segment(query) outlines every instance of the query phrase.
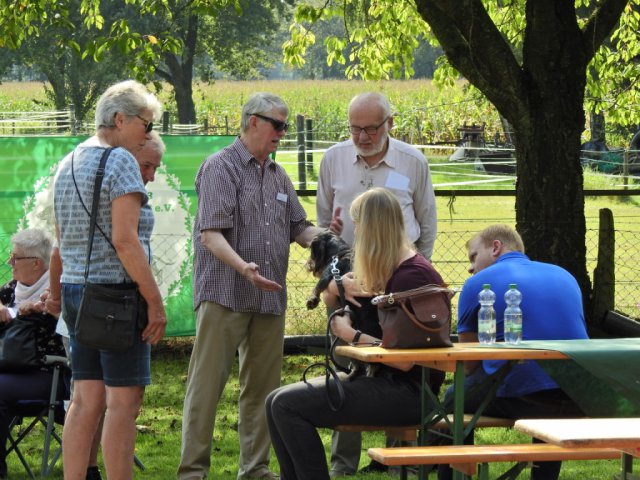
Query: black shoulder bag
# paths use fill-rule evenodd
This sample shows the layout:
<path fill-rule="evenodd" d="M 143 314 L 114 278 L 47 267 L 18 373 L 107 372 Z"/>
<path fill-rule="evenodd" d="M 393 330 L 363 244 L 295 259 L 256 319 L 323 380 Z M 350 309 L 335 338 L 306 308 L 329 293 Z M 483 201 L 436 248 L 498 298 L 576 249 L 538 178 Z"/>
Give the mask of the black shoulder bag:
<path fill-rule="evenodd" d="M 95 179 L 86 257 L 84 290 L 75 325 L 75 338 L 79 343 L 94 348 L 108 350 L 121 350 L 129 348 L 134 344 L 135 336 L 140 334 L 146 325 L 147 317 L 146 302 L 140 294 L 136 282 L 126 282 L 114 284 L 96 284 L 88 282 L 88 277 L 92 248 L 96 225 L 100 191 L 105 171 L 105 166 L 112 148 L 107 148 L 101 158 Z"/>

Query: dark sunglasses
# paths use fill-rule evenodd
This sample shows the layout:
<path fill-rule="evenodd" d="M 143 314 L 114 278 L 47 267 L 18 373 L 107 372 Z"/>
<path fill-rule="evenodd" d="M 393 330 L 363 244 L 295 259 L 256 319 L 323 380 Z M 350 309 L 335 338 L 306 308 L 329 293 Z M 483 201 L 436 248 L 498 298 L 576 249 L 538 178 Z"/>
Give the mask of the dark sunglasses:
<path fill-rule="evenodd" d="M 147 133 L 147 134 L 151 132 L 153 128 L 153 122 L 149 121 L 137 114 L 136 113 L 136 117 L 137 117 L 142 121 L 145 126 L 145 133 Z"/>
<path fill-rule="evenodd" d="M 280 121 L 267 116 L 262 115 L 257 113 L 250 114 L 254 116 L 255 116 L 272 124 L 273 128 L 278 132 L 287 131 L 290 125 L 286 122 Z"/>

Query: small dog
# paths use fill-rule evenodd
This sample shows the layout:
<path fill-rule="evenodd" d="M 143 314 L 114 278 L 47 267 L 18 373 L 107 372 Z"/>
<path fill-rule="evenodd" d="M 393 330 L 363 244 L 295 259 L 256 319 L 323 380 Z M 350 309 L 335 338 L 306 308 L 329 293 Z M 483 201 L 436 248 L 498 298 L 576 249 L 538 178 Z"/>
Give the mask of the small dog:
<path fill-rule="evenodd" d="M 327 288 L 333 277 L 331 262 L 335 256 L 338 260 L 336 266 L 340 272 L 339 275 L 343 275 L 351 270 L 351 251 L 349 245 L 339 237 L 331 232 L 324 232 L 315 236 L 310 245 L 310 257 L 306 265 L 307 269 L 316 277 L 320 278 L 319 279 L 306 303 L 308 310 L 315 309 L 319 303 L 321 293 Z"/>
<path fill-rule="evenodd" d="M 310 257 L 307 263 L 307 268 L 319 279 L 306 303 L 308 309 L 315 309 L 319 303 L 321 294 L 328 286 L 334 276 L 332 272 L 332 258 L 337 258 L 336 266 L 341 276 L 351 270 L 351 250 L 348 244 L 338 236 L 330 232 L 323 232 L 315 236 L 310 245 Z M 347 302 L 353 313 L 352 318 L 354 328 L 371 334 L 381 339 L 381 331 L 378 321 L 377 307 L 371 304 L 371 297 L 356 297 L 361 308 L 351 303 Z"/>

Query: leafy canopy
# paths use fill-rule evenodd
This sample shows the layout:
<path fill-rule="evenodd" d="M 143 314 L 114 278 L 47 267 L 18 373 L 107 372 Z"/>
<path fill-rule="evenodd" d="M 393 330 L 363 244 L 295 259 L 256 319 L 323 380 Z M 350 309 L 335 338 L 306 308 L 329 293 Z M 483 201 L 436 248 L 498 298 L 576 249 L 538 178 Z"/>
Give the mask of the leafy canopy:
<path fill-rule="evenodd" d="M 283 46 L 285 61 L 298 68 L 304 65 L 306 52 L 315 42 L 314 30 L 317 24 L 337 17 L 344 21 L 346 35 L 329 35 L 325 41 L 327 63 L 338 62 L 344 64 L 347 58 L 353 63 L 345 71 L 349 78 L 359 77 L 368 80 L 410 77 L 414 74 L 412 66 L 418 41 L 423 38 L 434 45 L 439 45 L 429 26 L 419 14 L 412 0 L 327 0 L 322 3 L 315 1 L 303 1 L 297 7 L 294 22 L 290 28 L 290 38 Z M 605 112 L 609 121 L 624 126 L 640 124 L 640 111 L 637 107 L 640 101 L 640 0 L 630 0 L 610 41 L 600 47 L 590 65 L 587 86 L 585 107 L 596 112 Z M 525 0 L 502 1 L 484 0 L 483 4 L 492 20 L 518 60 L 522 61 L 522 49 L 526 23 Z M 460 76 L 443 55 L 438 60 L 434 80 L 440 85 L 449 85 Z M 579 23 L 585 23 L 593 10 L 593 2 L 589 0 L 576 0 L 575 5 Z"/>

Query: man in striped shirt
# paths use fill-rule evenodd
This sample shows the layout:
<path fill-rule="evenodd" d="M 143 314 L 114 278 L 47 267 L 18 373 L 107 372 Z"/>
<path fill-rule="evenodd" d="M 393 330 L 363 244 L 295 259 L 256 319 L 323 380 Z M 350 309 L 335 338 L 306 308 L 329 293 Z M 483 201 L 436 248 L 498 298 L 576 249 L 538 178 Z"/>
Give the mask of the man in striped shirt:
<path fill-rule="evenodd" d="M 184 406 L 181 460 L 178 472 L 178 479 L 202 479 L 209 473 L 213 431 L 217 406 L 238 351 L 240 364 L 239 375 L 240 384 L 239 421 L 240 453 L 238 479 L 261 478 L 279 478 L 268 470 L 270 438 L 266 424 L 264 401 L 268 393 L 279 386 L 282 361 L 286 299 L 285 279 L 288 265 L 290 243 L 294 241 L 306 247 L 321 230 L 307 221 L 306 214 L 286 173 L 270 156 L 277 148 L 287 129 L 288 106 L 278 97 L 268 93 L 256 93 L 249 98 L 242 111 L 241 134 L 232 145 L 209 157 L 200 167 L 195 184 L 198 197 L 198 207 L 193 233 L 194 255 L 194 305 L 196 313 L 196 337 L 190 362 Z"/>

